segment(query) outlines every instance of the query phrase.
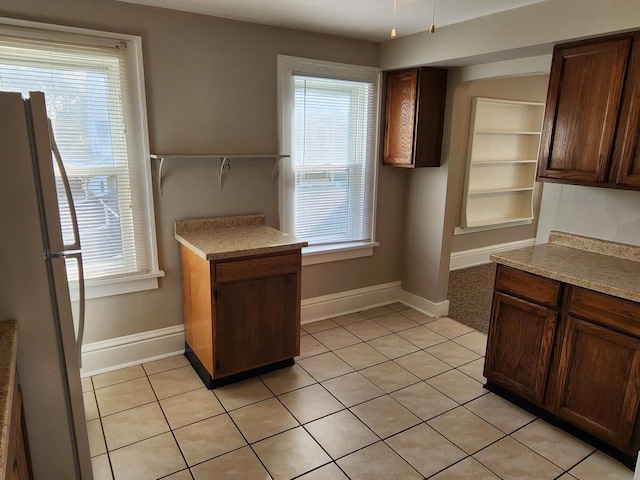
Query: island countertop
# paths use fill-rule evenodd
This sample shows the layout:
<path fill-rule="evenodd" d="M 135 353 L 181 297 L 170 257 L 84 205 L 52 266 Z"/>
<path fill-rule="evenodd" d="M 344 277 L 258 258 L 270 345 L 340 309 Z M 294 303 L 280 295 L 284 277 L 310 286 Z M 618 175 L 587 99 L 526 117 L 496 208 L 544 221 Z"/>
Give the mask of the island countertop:
<path fill-rule="evenodd" d="M 175 221 L 174 227 L 176 240 L 205 260 L 217 260 L 296 250 L 309 245 L 306 241 L 268 226 L 264 215 L 243 215 L 235 216 L 216 217 Z"/>
<path fill-rule="evenodd" d="M 640 247 L 613 242 L 561 232 L 551 231 L 548 243 L 499 253 L 491 255 L 491 259 L 497 263 L 573 285 L 640 303 Z"/>

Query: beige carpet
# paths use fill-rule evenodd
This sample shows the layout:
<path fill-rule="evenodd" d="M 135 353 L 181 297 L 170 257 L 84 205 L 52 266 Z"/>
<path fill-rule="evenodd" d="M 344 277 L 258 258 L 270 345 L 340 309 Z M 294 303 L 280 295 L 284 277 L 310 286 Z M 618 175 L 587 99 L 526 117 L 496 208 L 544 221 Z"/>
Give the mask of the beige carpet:
<path fill-rule="evenodd" d="M 449 310 L 449 316 L 484 333 L 488 331 L 496 269 L 496 263 L 488 264 L 450 272 L 448 288 Z"/>

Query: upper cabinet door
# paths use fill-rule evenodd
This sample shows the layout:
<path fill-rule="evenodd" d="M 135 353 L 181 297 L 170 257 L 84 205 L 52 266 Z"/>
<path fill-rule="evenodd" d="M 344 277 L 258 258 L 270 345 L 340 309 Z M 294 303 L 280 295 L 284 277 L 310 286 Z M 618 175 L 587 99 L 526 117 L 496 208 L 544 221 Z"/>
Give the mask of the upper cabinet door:
<path fill-rule="evenodd" d="M 624 95 L 623 104 L 618 127 L 618 132 L 616 140 L 610 177 L 610 181 L 621 187 L 640 187 L 640 35 L 637 35 L 633 44 Z"/>
<path fill-rule="evenodd" d="M 615 40 L 556 46 L 552 64 L 540 153 L 539 174 L 540 179 L 564 181 L 568 183 L 596 184 L 607 182 L 617 120 L 621 105 L 622 93 L 629 54 L 631 39 L 627 37 Z"/>
<path fill-rule="evenodd" d="M 411 168 L 440 166 L 447 80 L 447 70 L 429 67 L 423 67 L 386 73 L 386 99 L 383 164 L 399 167 Z"/>
<path fill-rule="evenodd" d="M 414 143 L 414 135 L 419 69 L 414 69 L 406 71 L 389 73 L 387 77 L 384 149 L 384 164 L 389 165 L 410 167 L 413 163 Z"/>

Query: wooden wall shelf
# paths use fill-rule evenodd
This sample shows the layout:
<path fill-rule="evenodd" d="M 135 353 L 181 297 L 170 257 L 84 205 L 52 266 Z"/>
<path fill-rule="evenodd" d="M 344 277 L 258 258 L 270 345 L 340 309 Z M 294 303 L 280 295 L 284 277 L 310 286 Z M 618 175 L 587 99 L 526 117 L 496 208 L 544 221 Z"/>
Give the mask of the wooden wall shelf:
<path fill-rule="evenodd" d="M 162 196 L 163 190 L 163 169 L 165 160 L 185 160 L 204 159 L 217 160 L 219 164 L 218 175 L 218 182 L 220 191 L 223 191 L 223 174 L 231 168 L 230 160 L 241 159 L 273 159 L 272 180 L 278 170 L 279 162 L 280 158 L 287 158 L 291 155 L 273 154 L 152 154 L 150 159 L 158 161 L 158 191 Z"/>

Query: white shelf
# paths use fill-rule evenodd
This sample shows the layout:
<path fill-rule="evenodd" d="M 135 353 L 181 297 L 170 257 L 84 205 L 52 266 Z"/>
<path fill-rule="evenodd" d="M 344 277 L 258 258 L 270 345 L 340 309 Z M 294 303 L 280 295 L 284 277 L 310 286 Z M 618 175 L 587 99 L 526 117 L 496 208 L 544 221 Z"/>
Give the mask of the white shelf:
<path fill-rule="evenodd" d="M 461 223 L 463 229 L 477 229 L 498 228 L 518 224 L 529 223 L 533 218 L 533 195 L 544 108 L 544 103 L 524 102 L 477 97 L 473 98 Z"/>
<path fill-rule="evenodd" d="M 463 227 L 470 229 L 474 228 L 478 228 L 497 225 L 510 224 L 523 224 L 530 223 L 533 219 L 533 217 L 502 217 L 491 220 L 491 219 L 480 222 L 473 222 L 466 227 Z"/>
<path fill-rule="evenodd" d="M 237 159 L 261 159 L 259 158 L 268 159 L 289 157 L 289 155 L 275 154 L 151 154 L 150 157 L 155 160 L 162 159 L 181 159 L 185 160 L 194 159 L 218 159 L 222 158 Z"/>
<path fill-rule="evenodd" d="M 473 150 L 473 154 L 471 160 L 474 163 L 484 161 L 509 161 L 537 159 L 540 140 L 540 136 L 530 135 L 483 135 L 471 134 L 469 141 L 469 148 Z"/>
<path fill-rule="evenodd" d="M 223 174 L 231 168 L 230 160 L 255 159 L 270 159 L 273 161 L 272 174 L 272 179 L 274 178 L 278 168 L 280 158 L 289 158 L 289 155 L 277 154 L 151 154 L 151 159 L 158 161 L 158 190 L 161 196 L 163 192 L 163 173 L 164 161 L 169 160 L 217 160 L 219 164 L 218 167 L 218 180 L 220 192 L 223 190 Z"/>

